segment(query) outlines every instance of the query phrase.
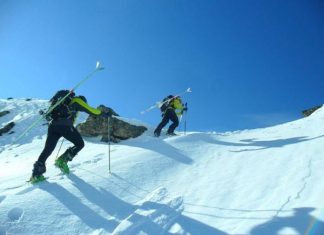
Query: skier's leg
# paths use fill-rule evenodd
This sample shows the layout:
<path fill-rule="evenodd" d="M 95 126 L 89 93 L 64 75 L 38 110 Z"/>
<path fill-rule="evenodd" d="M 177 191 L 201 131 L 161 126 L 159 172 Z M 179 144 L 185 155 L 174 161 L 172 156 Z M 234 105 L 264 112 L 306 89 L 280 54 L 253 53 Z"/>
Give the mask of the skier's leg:
<path fill-rule="evenodd" d="M 177 115 L 175 111 L 175 110 L 172 109 L 169 114 L 170 119 L 173 123 L 169 126 L 167 133 L 172 135 L 173 133 L 174 135 L 174 131 L 179 124 L 179 120 Z"/>
<path fill-rule="evenodd" d="M 74 146 L 66 150 L 67 151 L 63 154 L 66 154 L 66 160 L 70 161 L 72 160 L 74 156 L 76 156 L 79 151 L 84 147 L 84 142 L 80 134 L 75 127 L 71 126 L 70 128 L 70 126 L 63 131 L 65 132 L 62 132 L 63 137 L 74 144 Z"/>
<path fill-rule="evenodd" d="M 38 176 L 42 174 L 46 171 L 45 163 L 47 159 L 51 154 L 55 148 L 58 141 L 61 136 L 57 133 L 55 131 L 55 126 L 50 126 L 48 129 L 47 139 L 46 140 L 45 146 L 38 159 L 35 163 L 34 165 L 33 172 L 32 176 Z"/>
<path fill-rule="evenodd" d="M 169 118 L 169 110 L 166 110 L 165 114 L 164 114 L 162 119 L 161 121 L 155 130 L 154 133 L 155 136 L 160 136 L 160 135 L 162 128 L 166 126 L 170 119 Z"/>

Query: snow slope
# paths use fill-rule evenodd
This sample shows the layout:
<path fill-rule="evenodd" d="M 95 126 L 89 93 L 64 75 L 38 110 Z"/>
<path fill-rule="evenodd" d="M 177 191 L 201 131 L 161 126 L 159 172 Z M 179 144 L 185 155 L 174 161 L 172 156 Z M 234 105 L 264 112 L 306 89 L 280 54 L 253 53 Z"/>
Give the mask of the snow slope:
<path fill-rule="evenodd" d="M 0 111 L 11 110 L 10 114 L 0 118 L 0 127 L 11 121 L 17 122 L 13 134 L 0 136 L 0 235 L 11 234 L 158 234 L 271 235 L 324 234 L 324 213 L 322 215 L 324 186 L 323 177 L 324 157 L 321 151 L 324 139 L 324 109 L 319 110 L 309 117 L 292 122 L 268 128 L 222 133 L 203 133 L 193 132 L 169 138 L 152 138 L 152 128 L 139 138 L 111 145 L 111 172 L 108 171 L 108 145 L 87 137 L 85 147 L 70 165 L 72 173 L 66 176 L 59 173 L 53 164 L 59 145 L 47 162 L 46 182 L 33 186 L 25 182 L 30 176 L 33 164 L 42 150 L 46 136 L 46 126 L 40 125 L 33 129 L 27 136 L 15 143 L 15 138 L 37 118 L 39 109 L 47 107 L 47 101 L 16 99 L 13 100 L 0 100 Z M 70 144 L 65 141 L 61 153 Z"/>

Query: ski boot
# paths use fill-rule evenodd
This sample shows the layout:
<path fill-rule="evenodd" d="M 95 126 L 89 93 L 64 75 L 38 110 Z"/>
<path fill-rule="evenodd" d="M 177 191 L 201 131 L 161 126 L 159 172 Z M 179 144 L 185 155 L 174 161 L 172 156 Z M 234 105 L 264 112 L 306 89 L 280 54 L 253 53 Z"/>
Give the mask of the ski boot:
<path fill-rule="evenodd" d="M 176 136 L 178 135 L 173 132 L 169 132 L 168 131 L 167 136 Z"/>
<path fill-rule="evenodd" d="M 47 179 L 43 176 L 43 173 L 47 172 L 46 171 L 46 169 L 45 164 L 37 161 L 38 162 L 35 162 L 33 170 L 32 175 L 28 182 L 32 183 L 33 184 L 46 180 Z"/>
<path fill-rule="evenodd" d="M 55 160 L 55 166 L 59 168 L 64 174 L 69 174 L 70 171 L 67 162 L 72 160 L 74 156 L 71 152 L 71 149 L 67 149 L 62 155 Z"/>
<path fill-rule="evenodd" d="M 42 175 L 36 175 L 38 176 L 33 176 L 29 179 L 30 180 L 26 182 L 29 182 L 32 184 L 35 184 L 46 180 L 46 178 Z"/>
<path fill-rule="evenodd" d="M 160 135 L 160 133 L 156 131 L 154 131 L 154 135 L 155 137 L 159 137 Z"/>

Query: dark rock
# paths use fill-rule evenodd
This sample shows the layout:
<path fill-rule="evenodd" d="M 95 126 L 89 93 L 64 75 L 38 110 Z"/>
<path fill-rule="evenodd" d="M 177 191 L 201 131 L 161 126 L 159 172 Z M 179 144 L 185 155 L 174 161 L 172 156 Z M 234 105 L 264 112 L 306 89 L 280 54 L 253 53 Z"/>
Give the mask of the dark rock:
<path fill-rule="evenodd" d="M 121 140 L 125 140 L 131 138 L 135 138 L 139 136 L 145 132 L 147 128 L 143 126 L 137 126 L 130 124 L 115 117 L 111 117 L 109 120 L 109 137 L 108 134 L 108 120 L 109 119 L 97 116 L 89 115 L 85 123 L 82 123 L 76 126 L 78 130 L 83 136 L 92 137 L 102 136 L 101 142 L 108 142 L 109 138 L 113 142 L 118 142 Z M 112 109 L 101 105 L 97 108 L 103 111 L 110 112 L 115 116 L 120 116 Z"/>
<path fill-rule="evenodd" d="M 0 113 L 0 117 L 4 116 L 5 115 L 10 113 L 10 111 L 1 111 Z"/>
<path fill-rule="evenodd" d="M 11 122 L 9 123 L 2 128 L 0 128 L 0 136 L 5 133 L 9 132 L 15 125 L 15 123 L 13 122 Z"/>
<path fill-rule="evenodd" d="M 12 97 L 8 97 L 7 100 L 12 100 L 13 98 Z"/>
<path fill-rule="evenodd" d="M 310 116 L 310 115 L 318 109 L 322 107 L 324 105 L 318 105 L 320 106 L 316 106 L 312 108 L 304 110 L 305 111 L 302 111 L 303 116 L 306 117 Z"/>
<path fill-rule="evenodd" d="M 104 105 L 100 105 L 99 107 L 98 105 L 98 109 L 104 111 L 104 112 L 112 114 L 114 116 L 118 116 L 120 115 L 116 113 L 112 108 L 106 107 Z"/>
<path fill-rule="evenodd" d="M 27 98 L 26 101 L 31 101 L 32 99 L 31 98 Z"/>

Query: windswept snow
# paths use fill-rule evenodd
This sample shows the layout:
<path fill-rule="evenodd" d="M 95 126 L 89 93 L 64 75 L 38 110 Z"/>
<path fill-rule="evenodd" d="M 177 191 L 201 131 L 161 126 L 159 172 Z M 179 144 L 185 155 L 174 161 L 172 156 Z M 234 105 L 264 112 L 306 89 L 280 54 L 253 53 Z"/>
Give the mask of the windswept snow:
<path fill-rule="evenodd" d="M 41 123 L 22 139 L 14 143 L 16 137 L 39 117 L 38 111 L 47 107 L 48 101 L 15 99 L 13 100 L 0 100 L 0 111 L 9 110 L 10 114 L 0 118 L 0 127 L 11 121 L 16 121 L 13 134 L 0 136 L 0 235 L 11 234 L 89 234 L 94 235 L 113 234 L 117 235 L 144 234 L 159 234 L 266 235 L 271 235 L 324 234 L 324 216 L 321 212 L 324 205 L 322 197 L 324 190 L 323 176 L 324 158 L 322 151 L 324 136 L 324 108 L 319 110 L 309 117 L 292 122 L 268 128 L 222 133 L 213 132 L 207 133 L 192 132 L 168 138 L 163 137 L 159 138 L 152 137 L 152 128 L 139 138 L 128 140 L 111 146 L 111 174 L 108 170 L 108 145 L 86 137 L 86 146 L 70 164 L 71 174 L 66 176 L 61 174 L 53 165 L 61 141 L 47 162 L 47 181 L 34 186 L 25 182 L 30 176 L 33 164 L 42 150 L 46 136 L 47 127 Z M 71 144 L 64 140 L 61 152 Z"/>

